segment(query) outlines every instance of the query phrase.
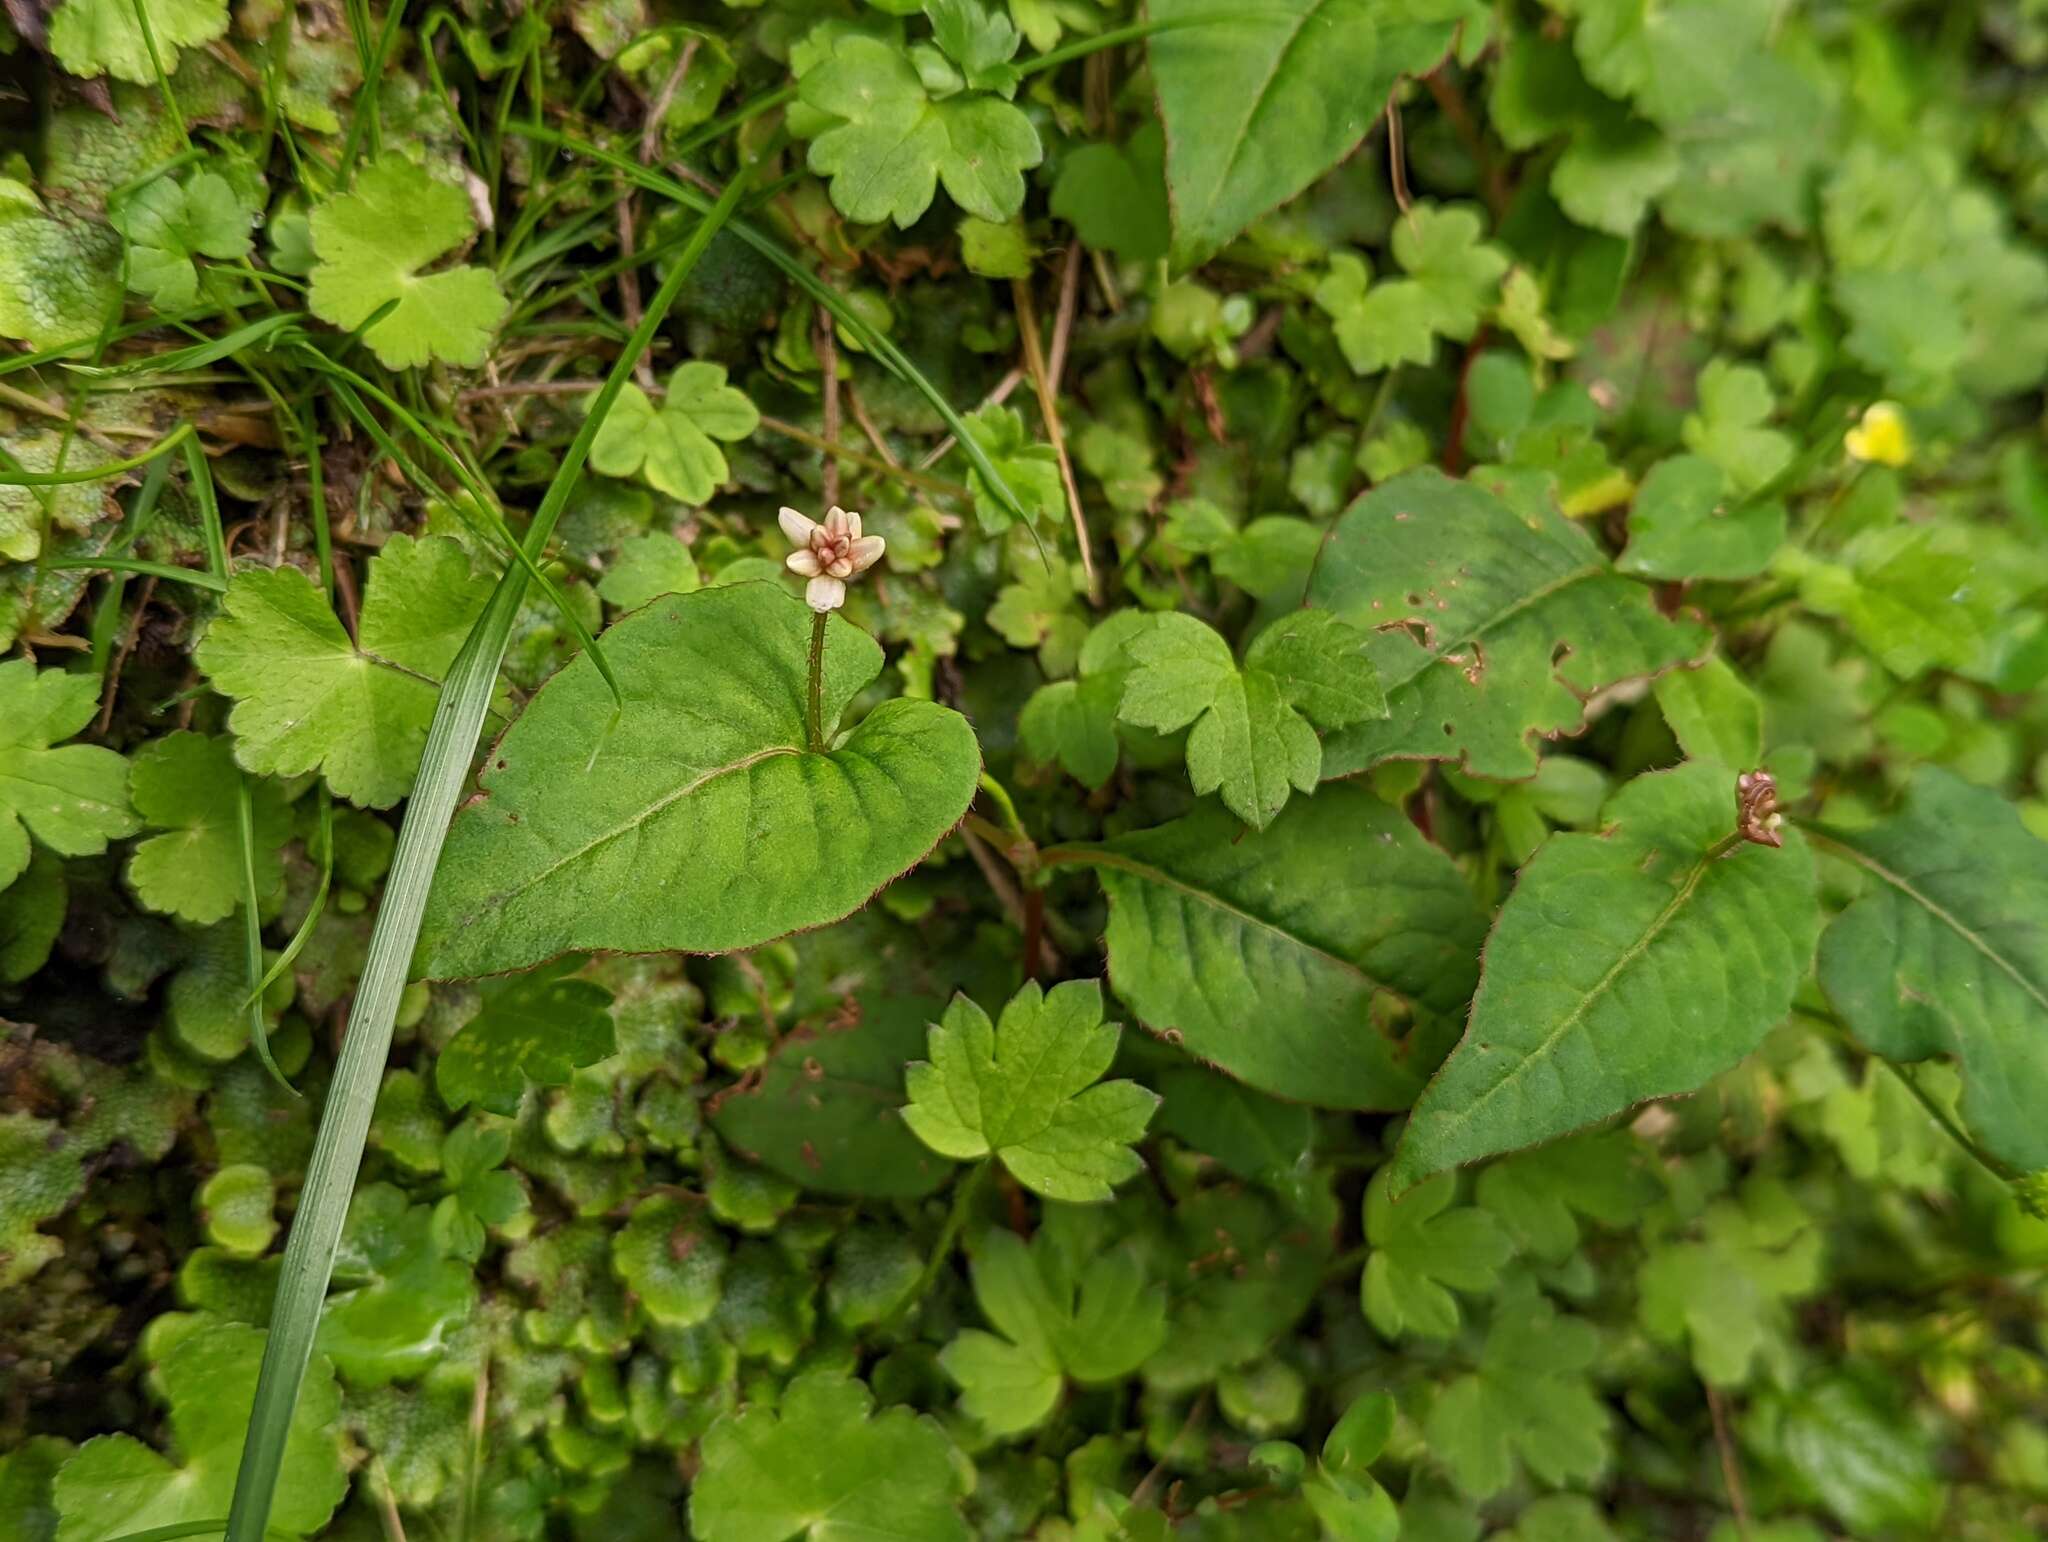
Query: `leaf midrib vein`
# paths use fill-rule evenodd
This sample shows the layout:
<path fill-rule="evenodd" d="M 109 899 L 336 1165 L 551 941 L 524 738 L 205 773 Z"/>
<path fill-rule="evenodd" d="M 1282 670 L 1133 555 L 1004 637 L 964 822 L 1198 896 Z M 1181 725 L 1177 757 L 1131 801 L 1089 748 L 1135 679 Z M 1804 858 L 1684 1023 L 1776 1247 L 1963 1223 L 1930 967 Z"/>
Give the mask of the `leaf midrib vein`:
<path fill-rule="evenodd" d="M 1414 667 L 1383 685 L 1383 693 L 1390 697 L 1394 691 L 1405 688 L 1432 666 L 1445 663 L 1450 652 L 1486 637 L 1523 613 L 1578 583 L 1601 576 L 1608 571 L 1602 564 L 1590 563 L 1564 574 L 1503 607 L 1474 627 L 1462 630 L 1440 646 L 1422 650 Z"/>
<path fill-rule="evenodd" d="M 1220 175 L 1214 183 L 1203 212 L 1205 217 L 1213 214 L 1224 189 L 1233 175 L 1248 139 L 1248 131 L 1270 92 L 1274 82 L 1309 23 L 1319 15 L 1329 0 L 1314 0 L 1313 4 L 1298 17 L 1274 56 L 1256 91 L 1252 93 L 1242 118 L 1233 136 L 1231 150 Z"/>
<path fill-rule="evenodd" d="M 1517 1082 L 1529 1067 L 1547 1058 L 1564 1035 L 1580 1024 L 1593 1004 L 1611 990 L 1616 980 L 1647 952 L 1691 899 L 1714 862 L 1722 858 L 1702 855 L 1695 863 L 1685 881 L 1654 920 L 1582 996 L 1572 1010 L 1494 1084 L 1471 1099 L 1464 1107 L 1444 1116 L 1442 1124 L 1451 1129 L 1462 1129 L 1505 1088 Z M 1474 1021 L 1479 1007 L 1474 1003 Z"/>
<path fill-rule="evenodd" d="M 635 814 L 564 855 L 536 873 L 493 894 L 484 908 L 502 908 L 522 894 L 548 880 L 557 872 L 623 835 L 638 829 L 676 803 L 717 778 L 749 768 L 771 758 L 802 755 L 803 751 L 794 745 L 774 745 L 750 753 L 734 761 L 708 769 L 692 780 L 648 804 Z"/>
<path fill-rule="evenodd" d="M 1823 835 L 1823 839 L 1851 860 L 1917 904 L 1948 927 L 2010 978 L 2044 1013 L 2048 1015 L 2048 996 L 2015 965 L 1952 912 L 1916 887 L 1906 878 L 1848 842 Z"/>
<path fill-rule="evenodd" d="M 1076 860 L 1123 871 L 1205 903 L 1243 923 L 1283 939 L 1356 977 L 1374 989 L 1394 991 L 1394 987 L 1375 978 L 1358 964 L 1218 896 L 1149 864 L 1123 854 L 1104 850 L 1076 850 Z"/>

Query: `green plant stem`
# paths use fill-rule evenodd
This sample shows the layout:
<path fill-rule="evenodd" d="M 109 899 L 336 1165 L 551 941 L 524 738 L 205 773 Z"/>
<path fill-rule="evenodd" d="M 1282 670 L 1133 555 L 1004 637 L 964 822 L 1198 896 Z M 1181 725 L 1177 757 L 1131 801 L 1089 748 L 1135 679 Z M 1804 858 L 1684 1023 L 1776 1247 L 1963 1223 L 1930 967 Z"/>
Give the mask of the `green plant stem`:
<path fill-rule="evenodd" d="M 168 74 L 165 69 L 150 17 L 144 0 L 130 0 L 131 8 L 151 63 L 155 81 L 167 112 L 180 139 L 188 151 L 191 147 L 188 127 Z"/>
<path fill-rule="evenodd" d="M 984 770 L 979 779 L 979 786 L 997 805 L 1002 816 L 1005 827 L 1016 840 L 1035 849 L 1035 844 L 1022 822 L 1013 799 L 1005 787 L 991 774 Z"/>
<path fill-rule="evenodd" d="M 237 777 L 237 823 L 240 849 L 242 897 L 246 971 L 253 990 L 245 1005 L 251 1042 L 263 1067 L 283 1090 L 295 1097 L 299 1095 L 278 1066 L 269 1044 L 263 997 L 266 988 L 259 895 L 255 871 L 254 792 L 248 777 Z"/>
<path fill-rule="evenodd" d="M 298 1394 L 312 1355 L 337 1248 L 359 1168 L 412 956 L 442 845 L 464 786 L 527 581 L 525 565 L 509 565 L 445 677 L 403 822 L 285 1252 L 226 1533 L 226 1542 L 261 1542 L 267 1526 Z M 525 549 L 531 558 L 544 551 L 606 415 L 712 238 L 729 217 L 749 177 L 743 168 L 713 208 L 653 299 L 554 475 L 528 530 Z"/>
<path fill-rule="evenodd" d="M 157 457 L 187 441 L 197 432 L 195 426 L 188 422 L 180 425 L 155 444 L 137 455 L 88 469 L 40 473 L 16 470 L 0 471 L 0 486 L 44 487 L 82 484 L 104 479 L 146 465 Z"/>
<path fill-rule="evenodd" d="M 1080 40 L 1031 59 L 1018 67 L 1018 78 L 1028 78 L 1104 50 L 1143 40 L 1159 33 L 1236 22 L 1259 22 L 1265 18 L 1252 13 L 1221 13 L 1185 18 L 1161 19 L 1135 23 Z"/>
<path fill-rule="evenodd" d="M 809 646 L 807 727 L 809 746 L 812 751 L 823 753 L 827 747 L 824 735 L 822 717 L 822 684 L 825 641 L 830 612 L 815 610 Z"/>
<path fill-rule="evenodd" d="M 226 594 L 228 587 L 227 580 L 209 572 L 133 558 L 99 556 L 78 558 L 53 558 L 41 564 L 47 570 L 68 570 L 101 571 L 141 575 L 190 584 L 216 594 Z"/>
<path fill-rule="evenodd" d="M 940 1272 L 950 1258 L 981 1188 L 986 1180 L 993 1161 L 993 1156 L 980 1159 L 956 1185 L 949 1210 L 915 1286 L 885 1321 L 884 1326 L 927 1297 Z"/>

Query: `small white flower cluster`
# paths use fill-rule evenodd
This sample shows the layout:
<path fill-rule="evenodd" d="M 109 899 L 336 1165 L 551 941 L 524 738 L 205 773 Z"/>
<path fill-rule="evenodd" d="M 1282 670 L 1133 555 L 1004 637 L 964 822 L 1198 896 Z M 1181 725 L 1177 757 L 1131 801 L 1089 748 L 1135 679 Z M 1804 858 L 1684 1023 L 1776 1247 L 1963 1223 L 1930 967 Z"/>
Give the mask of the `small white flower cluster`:
<path fill-rule="evenodd" d="M 833 506 L 822 523 L 814 521 L 793 508 L 783 507 L 779 513 L 780 526 L 789 540 L 799 548 L 786 558 L 788 569 L 809 579 L 804 598 L 813 610 L 822 613 L 837 609 L 845 602 L 846 580 L 859 576 L 882 557 L 886 545 L 882 537 L 862 534 L 862 515 Z"/>

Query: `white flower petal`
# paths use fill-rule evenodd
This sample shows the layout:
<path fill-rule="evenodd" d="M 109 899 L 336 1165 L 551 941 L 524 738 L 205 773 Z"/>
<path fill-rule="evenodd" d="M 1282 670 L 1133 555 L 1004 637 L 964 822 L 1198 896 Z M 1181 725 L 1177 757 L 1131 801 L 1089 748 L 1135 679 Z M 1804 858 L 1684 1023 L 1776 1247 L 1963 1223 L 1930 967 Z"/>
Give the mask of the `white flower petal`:
<path fill-rule="evenodd" d="M 885 540 L 879 536 L 867 536 L 856 539 L 851 545 L 849 554 L 852 562 L 852 571 L 857 574 L 873 566 L 885 552 Z"/>
<path fill-rule="evenodd" d="M 818 527 L 816 523 L 794 508 L 785 506 L 780 509 L 778 517 L 781 529 L 793 545 L 807 546 L 811 540 L 812 534 Z"/>
<path fill-rule="evenodd" d="M 808 604 L 814 611 L 827 612 L 838 609 L 844 602 L 846 591 L 844 582 L 840 579 L 828 576 L 813 577 L 806 588 L 805 597 Z"/>
<path fill-rule="evenodd" d="M 821 571 L 821 566 L 816 553 L 811 548 L 806 548 L 789 554 L 786 558 L 786 567 L 804 577 L 816 577 Z"/>
<path fill-rule="evenodd" d="M 848 535 L 853 540 L 859 540 L 862 535 L 862 515 L 855 511 L 844 511 L 845 515 Z"/>
<path fill-rule="evenodd" d="M 835 505 L 829 511 L 823 523 L 823 527 L 827 535 L 835 539 L 846 538 L 848 534 L 849 517 L 846 511 Z"/>

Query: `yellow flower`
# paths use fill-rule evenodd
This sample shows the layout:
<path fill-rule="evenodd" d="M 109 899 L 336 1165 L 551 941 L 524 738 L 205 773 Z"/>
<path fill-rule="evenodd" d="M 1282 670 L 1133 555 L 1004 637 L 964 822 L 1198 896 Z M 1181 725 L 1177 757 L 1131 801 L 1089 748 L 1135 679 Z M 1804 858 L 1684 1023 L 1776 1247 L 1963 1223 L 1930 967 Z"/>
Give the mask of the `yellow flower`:
<path fill-rule="evenodd" d="M 1914 449 L 1909 428 L 1903 413 L 1895 403 L 1880 400 L 1867 408 L 1857 426 L 1849 430 L 1844 442 L 1847 452 L 1854 460 L 1901 468 L 1912 460 Z"/>

